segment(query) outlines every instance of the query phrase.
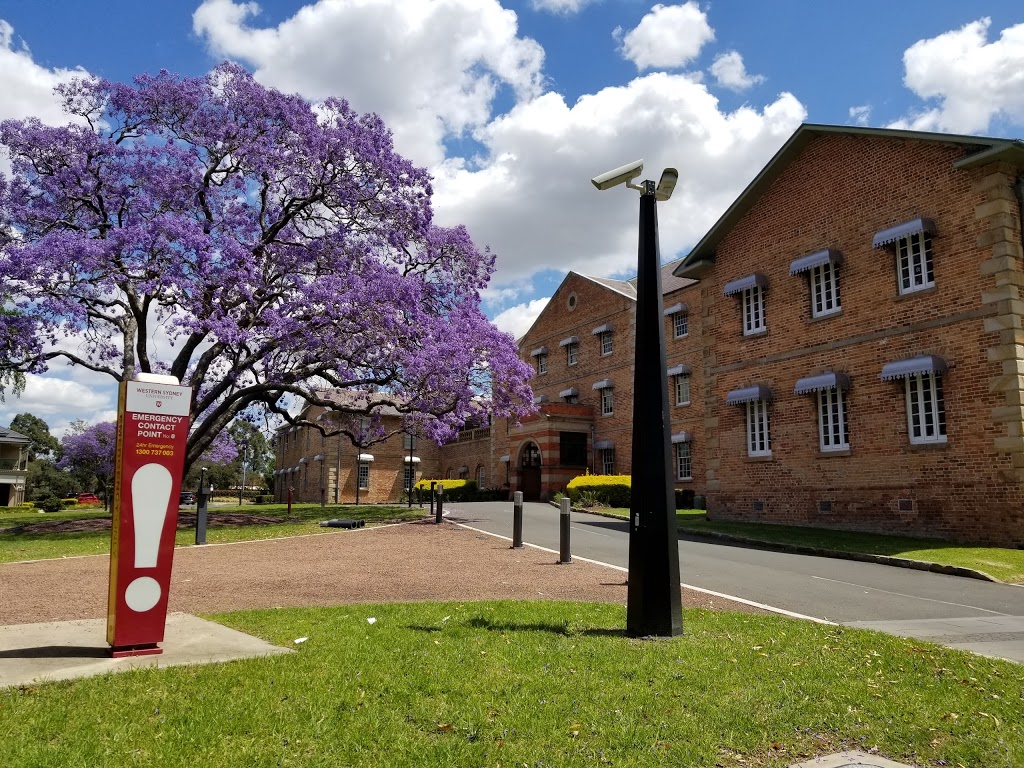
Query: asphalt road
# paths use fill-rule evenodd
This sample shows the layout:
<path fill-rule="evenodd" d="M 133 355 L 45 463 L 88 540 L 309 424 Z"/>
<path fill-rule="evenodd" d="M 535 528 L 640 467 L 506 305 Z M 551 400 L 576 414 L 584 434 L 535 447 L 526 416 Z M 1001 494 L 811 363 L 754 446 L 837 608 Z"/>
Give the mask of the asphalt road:
<path fill-rule="evenodd" d="M 680 579 L 686 585 L 740 598 L 807 617 L 915 637 L 1024 663 L 1024 588 L 928 572 L 846 560 L 774 552 L 733 545 L 680 540 Z M 571 548 L 574 555 L 621 567 L 628 567 L 628 522 L 574 512 L 571 516 Z M 447 519 L 505 537 L 512 537 L 512 503 L 473 503 L 452 505 L 446 512 Z M 559 511 L 550 505 L 524 503 L 524 542 L 559 551 Z"/>

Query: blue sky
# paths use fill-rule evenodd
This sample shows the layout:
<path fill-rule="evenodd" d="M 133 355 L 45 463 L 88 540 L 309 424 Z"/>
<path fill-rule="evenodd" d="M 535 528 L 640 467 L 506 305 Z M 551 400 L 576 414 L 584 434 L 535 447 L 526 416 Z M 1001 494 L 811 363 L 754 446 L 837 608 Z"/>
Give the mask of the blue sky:
<path fill-rule="evenodd" d="M 498 270 L 486 297 L 486 310 L 502 329 L 523 334 L 568 270 L 623 278 L 635 272 L 636 199 L 622 190 L 599 194 L 588 184 L 591 175 L 639 158 L 646 159 L 646 176 L 656 178 L 666 165 L 678 167 L 681 179 L 673 199 L 659 207 L 662 253 L 666 260 L 687 252 L 802 121 L 1024 137 L 1024 5 L 1017 0 L 914 0 L 844 3 L 799 1 L 650 3 L 637 0 L 274 0 L 257 4 L 230 0 L 182 0 L 142 3 L 112 13 L 108 4 L 83 0 L 0 0 L 0 119 L 36 115 L 50 123 L 63 119 L 50 90 L 61 79 L 84 73 L 120 80 L 160 68 L 199 76 L 225 58 L 240 62 L 266 84 L 316 100 L 331 94 L 348 98 L 357 110 L 379 112 L 394 132 L 397 149 L 435 173 L 435 215 L 444 224 L 465 223 L 479 245 L 488 245 L 498 254 Z M 33 377 L 23 398 L 0 404 L 0 424 L 23 410 L 41 416 L 59 433 L 74 417 L 94 421 L 112 418 L 116 401 L 110 384 L 80 370 L 55 369 L 47 377 Z"/>

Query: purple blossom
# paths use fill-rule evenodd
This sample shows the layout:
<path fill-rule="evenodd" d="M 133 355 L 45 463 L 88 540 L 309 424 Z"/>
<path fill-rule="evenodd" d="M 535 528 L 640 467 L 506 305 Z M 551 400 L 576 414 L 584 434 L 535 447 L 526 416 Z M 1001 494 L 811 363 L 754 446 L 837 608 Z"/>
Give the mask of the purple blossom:
<path fill-rule="evenodd" d="M 329 406 L 319 393 L 333 388 L 360 392 L 367 406 L 393 405 L 406 415 L 408 429 L 443 442 L 480 410 L 517 419 L 531 408 L 530 369 L 518 359 L 513 338 L 496 330 L 480 310 L 480 294 L 494 270 L 494 255 L 477 248 L 463 227 L 441 228 L 432 223 L 430 176 L 394 152 L 390 133 L 377 115 L 359 115 L 343 100 L 329 99 L 314 110 L 304 99 L 264 87 L 238 65 L 222 64 L 204 78 L 183 78 L 164 72 L 136 77 L 134 84 L 81 79 L 58 87 L 67 109 L 83 124 L 51 128 L 34 119 L 0 122 L 0 141 L 11 155 L 12 177 L 0 184 L 0 279 L 8 311 L 0 314 L 0 374 L 45 371 L 51 360 L 62 359 L 123 380 L 139 371 L 171 373 L 194 390 L 185 470 L 200 458 L 234 418 L 275 415 L 290 419 L 288 406 L 297 400 Z"/>
<path fill-rule="evenodd" d="M 57 464 L 58 468 L 76 471 L 82 471 L 96 475 L 103 482 L 114 475 L 117 427 L 115 422 L 101 422 L 87 427 L 80 423 L 61 439 L 61 457 Z"/>

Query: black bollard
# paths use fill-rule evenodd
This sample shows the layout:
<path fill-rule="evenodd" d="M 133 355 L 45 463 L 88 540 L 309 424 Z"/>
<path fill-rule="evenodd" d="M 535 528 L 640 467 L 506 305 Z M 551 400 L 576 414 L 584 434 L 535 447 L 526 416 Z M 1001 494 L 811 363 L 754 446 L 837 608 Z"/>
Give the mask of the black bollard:
<path fill-rule="evenodd" d="M 434 516 L 435 509 L 436 481 L 432 481 L 430 484 L 430 514 Z"/>
<path fill-rule="evenodd" d="M 436 508 L 435 523 L 439 525 L 442 521 L 443 513 L 443 484 L 438 484 L 436 492 L 436 502 L 437 500 Z"/>
<path fill-rule="evenodd" d="M 563 564 L 568 564 L 572 562 L 570 548 L 570 499 L 564 497 L 561 501 L 560 518 L 560 558 L 559 562 Z"/>
<path fill-rule="evenodd" d="M 517 490 L 514 494 L 513 540 L 512 548 L 522 548 L 523 544 L 522 538 L 523 516 L 523 493 Z"/>
<path fill-rule="evenodd" d="M 208 502 L 211 490 L 209 486 L 201 485 L 198 498 L 196 523 L 195 540 L 195 545 L 205 545 L 207 541 Z"/>

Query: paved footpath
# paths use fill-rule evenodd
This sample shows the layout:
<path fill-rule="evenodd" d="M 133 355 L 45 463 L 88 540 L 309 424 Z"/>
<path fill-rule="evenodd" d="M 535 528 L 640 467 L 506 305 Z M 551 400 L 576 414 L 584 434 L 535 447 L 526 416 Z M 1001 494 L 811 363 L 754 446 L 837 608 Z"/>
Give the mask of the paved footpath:
<path fill-rule="evenodd" d="M 917 638 L 1024 663 L 1024 587 L 986 582 L 973 579 L 856 561 L 775 552 L 734 545 L 680 540 L 681 582 L 691 587 L 768 606 L 804 617 Z M 577 555 L 619 567 L 628 567 L 628 522 L 575 512 L 571 515 L 572 552 Z M 512 507 L 510 503 L 453 504 L 448 519 L 498 535 L 511 536 Z M 558 551 L 559 544 L 559 511 L 548 504 L 524 504 L 524 541 Z"/>

